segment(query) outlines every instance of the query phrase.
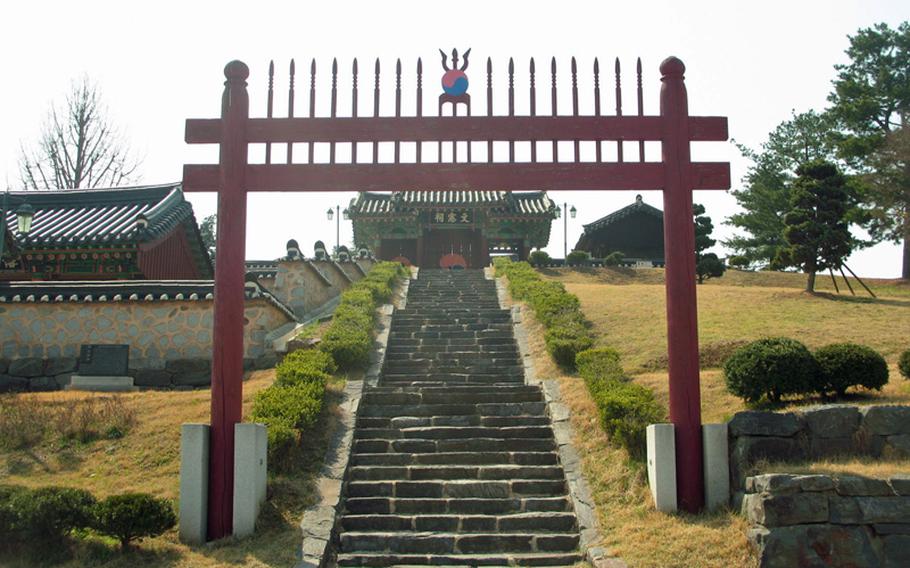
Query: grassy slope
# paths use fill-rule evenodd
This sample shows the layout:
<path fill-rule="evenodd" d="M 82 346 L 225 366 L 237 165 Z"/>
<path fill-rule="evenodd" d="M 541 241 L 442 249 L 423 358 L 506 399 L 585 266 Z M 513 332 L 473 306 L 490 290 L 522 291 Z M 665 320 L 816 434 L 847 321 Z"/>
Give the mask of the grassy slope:
<path fill-rule="evenodd" d="M 28 451 L 0 451 L 0 483 L 34 487 L 56 485 L 85 488 L 99 496 L 128 491 L 142 491 L 177 500 L 179 490 L 180 424 L 190 422 L 208 422 L 210 394 L 208 390 L 190 391 L 150 391 L 121 395 L 136 411 L 137 425 L 121 440 L 104 440 L 63 449 L 51 442 Z M 140 549 L 124 556 L 118 554 L 112 542 L 92 537 L 74 549 L 75 557 L 67 566 L 102 566 L 106 568 L 142 566 L 208 567 L 213 566 L 293 566 L 300 537 L 298 525 L 301 511 L 315 500 L 317 490 L 314 481 L 333 422 L 332 418 L 343 382 L 338 381 L 330 385 L 327 397 L 328 406 L 314 438 L 304 441 L 298 457 L 301 468 L 292 475 L 270 478 L 269 501 L 260 518 L 262 529 L 253 537 L 238 542 L 232 539 L 201 547 L 188 547 L 179 542 L 175 530 L 155 539 L 142 541 Z M 274 381 L 274 371 L 260 371 L 244 383 L 244 412 L 248 411 L 254 395 Z M 16 396 L 58 400 L 98 395 L 66 392 L 25 394 Z"/>
<path fill-rule="evenodd" d="M 539 376 L 559 377 L 564 399 L 569 406 L 576 435 L 575 443 L 581 454 L 587 478 L 591 484 L 607 545 L 633 567 L 699 566 L 704 567 L 751 566 L 755 561 L 745 539 L 747 521 L 729 510 L 699 517 L 668 515 L 653 510 L 644 470 L 629 464 L 623 451 L 611 446 L 597 423 L 597 412 L 581 380 L 561 375 L 544 350 L 540 326 L 530 335 Z M 881 298 L 880 302 L 803 294 L 804 276 L 798 274 L 729 272 L 726 277 L 698 286 L 700 335 L 703 343 L 755 338 L 767 335 L 791 335 L 813 346 L 836 341 L 855 341 L 870 345 L 884 353 L 891 367 L 891 383 L 881 395 L 862 398 L 858 401 L 910 403 L 910 382 L 902 380 L 895 367 L 897 355 L 910 344 L 910 286 L 892 281 L 868 281 Z M 543 270 L 545 276 L 565 283 L 569 290 L 579 296 L 586 316 L 594 322 L 603 344 L 618 348 L 635 381 L 649 386 L 666 405 L 667 371 L 644 372 L 644 365 L 666 354 L 665 305 L 662 270 L 597 269 L 591 270 Z M 726 392 L 720 369 L 702 370 L 702 405 L 705 422 L 718 421 L 743 408 L 742 402 Z M 853 463 L 822 463 L 808 468 L 837 471 L 850 468 Z M 819 283 L 822 292 L 831 287 L 830 278 Z"/>

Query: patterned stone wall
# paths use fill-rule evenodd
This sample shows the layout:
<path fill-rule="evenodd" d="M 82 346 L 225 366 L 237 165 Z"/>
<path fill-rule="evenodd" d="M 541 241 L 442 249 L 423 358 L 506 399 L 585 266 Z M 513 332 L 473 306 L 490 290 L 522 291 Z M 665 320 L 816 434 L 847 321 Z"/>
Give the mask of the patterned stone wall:
<path fill-rule="evenodd" d="M 274 296 L 291 308 L 299 319 L 304 319 L 320 307 L 338 296 L 355 281 L 363 277 L 363 273 L 367 272 L 372 265 L 372 261 L 362 260 L 343 262 L 295 259 L 286 259 L 279 261 L 274 283 L 270 286 L 259 280 Z"/>
<path fill-rule="evenodd" d="M 130 344 L 130 367 L 137 369 L 161 369 L 170 361 L 182 359 L 207 359 L 211 358 L 213 302 L 208 300 L 188 301 L 137 301 L 94 303 L 8 303 L 0 306 L 0 358 L 8 360 L 72 358 L 77 357 L 81 344 Z M 269 347 L 265 341 L 267 333 L 291 321 L 289 316 L 264 299 L 246 301 L 245 318 L 245 358 L 254 359 L 265 356 Z"/>

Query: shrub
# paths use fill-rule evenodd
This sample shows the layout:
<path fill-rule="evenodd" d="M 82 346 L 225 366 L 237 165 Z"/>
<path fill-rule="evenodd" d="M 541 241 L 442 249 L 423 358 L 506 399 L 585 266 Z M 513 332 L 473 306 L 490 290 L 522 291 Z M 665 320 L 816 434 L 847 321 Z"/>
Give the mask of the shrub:
<path fill-rule="evenodd" d="M 12 502 L 15 497 L 27 491 L 26 489 L 15 486 L 0 486 L 0 543 L 9 542 L 13 540 L 14 534 L 19 530 L 18 515 L 17 511 L 13 506 Z"/>
<path fill-rule="evenodd" d="M 95 528 L 100 532 L 118 539 L 123 550 L 127 549 L 131 541 L 138 538 L 158 536 L 174 526 L 177 520 L 170 501 L 141 493 L 129 493 L 109 497 L 99 502 L 95 508 Z"/>
<path fill-rule="evenodd" d="M 298 429 L 305 429 L 314 425 L 317 420 L 322 408 L 322 402 L 325 390 L 325 385 L 321 383 L 305 383 L 291 386 L 273 386 L 259 392 L 254 399 L 251 417 L 256 421 L 276 421 Z"/>
<path fill-rule="evenodd" d="M 785 395 L 810 393 L 817 390 L 819 373 L 818 363 L 806 347 L 796 340 L 785 338 L 765 338 L 750 343 L 738 349 L 725 363 L 723 369 L 728 390 L 733 394 L 738 396 L 749 402 L 758 402 L 763 396 L 775 402 Z"/>
<path fill-rule="evenodd" d="M 821 374 L 820 393 L 824 394 L 832 392 L 842 397 L 850 386 L 861 386 L 865 388 L 880 390 L 888 381 L 889 373 L 886 361 L 879 353 L 868 347 L 851 343 L 839 343 L 825 346 L 815 351 L 815 357 L 819 364 Z"/>
<path fill-rule="evenodd" d="M 910 349 L 906 350 L 900 355 L 898 363 L 898 368 L 902 376 L 906 379 L 910 379 Z"/>
<path fill-rule="evenodd" d="M 601 425 L 610 438 L 626 449 L 633 460 L 642 460 L 646 453 L 646 429 L 649 424 L 663 422 L 666 418 L 666 413 L 662 406 L 655 400 L 653 392 L 644 386 L 621 380 L 614 376 L 586 380 L 590 394 L 597 407 Z"/>
<path fill-rule="evenodd" d="M 333 326 L 324 333 L 318 349 L 331 355 L 341 371 L 365 367 L 369 362 L 371 339 L 369 331 L 364 328 Z"/>
<path fill-rule="evenodd" d="M 615 349 L 607 347 L 584 350 L 576 354 L 575 365 L 579 373 L 586 381 L 604 377 L 620 377 L 622 374 L 622 369 L 620 363 L 620 355 Z"/>
<path fill-rule="evenodd" d="M 751 264 L 748 258 L 744 256 L 740 255 L 736 255 L 727 258 L 727 263 L 728 265 L 736 268 L 743 269 L 747 268 Z"/>
<path fill-rule="evenodd" d="M 594 340 L 588 329 L 576 322 L 566 322 L 555 325 L 545 331 L 545 342 L 548 351 L 557 363 L 567 369 L 574 369 L 577 354 L 593 347 Z"/>
<path fill-rule="evenodd" d="M 287 362 L 291 362 L 304 365 L 331 374 L 337 372 L 337 366 L 331 356 L 321 351 L 312 349 L 299 349 L 290 353 L 284 358 L 283 363 Z"/>
<path fill-rule="evenodd" d="M 9 505 L 16 513 L 18 517 L 16 524 L 31 538 L 38 541 L 53 542 L 62 540 L 72 529 L 91 527 L 93 519 L 93 510 L 97 500 L 88 492 L 80 489 L 53 487 L 46 487 L 30 491 L 23 491 L 13 496 Z"/>
<path fill-rule="evenodd" d="M 550 255 L 546 252 L 541 250 L 530 252 L 529 259 L 530 265 L 537 266 L 545 266 L 550 263 L 551 259 Z"/>
<path fill-rule="evenodd" d="M 578 251 L 574 250 L 566 256 L 566 264 L 571 266 L 574 265 L 583 265 L 587 264 L 590 260 L 590 254 L 586 251 Z"/>
<path fill-rule="evenodd" d="M 611 253 L 604 257 L 603 261 L 606 266 L 616 266 L 620 265 L 624 260 L 625 256 L 621 251 L 616 251 Z"/>

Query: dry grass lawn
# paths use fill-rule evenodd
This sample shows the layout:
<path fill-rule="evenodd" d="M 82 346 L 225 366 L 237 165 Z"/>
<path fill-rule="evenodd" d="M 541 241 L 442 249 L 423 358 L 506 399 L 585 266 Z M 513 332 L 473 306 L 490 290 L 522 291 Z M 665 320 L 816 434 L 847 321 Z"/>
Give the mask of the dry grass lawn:
<path fill-rule="evenodd" d="M 175 500 L 179 498 L 180 424 L 190 422 L 209 422 L 210 390 L 189 391 L 151 391 L 114 395 L 67 392 L 20 394 L 15 396 L 46 401 L 70 401 L 92 396 L 118 396 L 135 412 L 136 425 L 121 439 L 99 440 L 85 444 L 63 443 L 51 439 L 29 450 L 0 450 L 0 483 L 36 487 L 54 485 L 84 488 L 99 497 L 119 492 L 140 491 Z M 269 500 L 260 518 L 260 528 L 255 536 L 242 540 L 228 539 L 200 547 L 190 547 L 179 542 L 175 529 L 158 538 L 141 541 L 137 549 L 122 556 L 113 542 L 93 535 L 79 540 L 72 550 L 73 558 L 61 566 L 99 566 L 105 568 L 156 566 L 196 568 L 222 566 L 267 567 L 292 567 L 300 540 L 299 521 L 302 510 L 314 502 L 317 492 L 315 480 L 333 424 L 343 380 L 338 380 L 329 386 L 326 411 L 312 439 L 304 440 L 296 459 L 300 465 L 293 473 L 271 477 L 269 481 Z M 274 381 L 274 370 L 254 372 L 244 384 L 244 412 L 248 411 L 254 395 Z M 45 564 L 42 560 L 0 558 L 0 565 L 29 567 Z"/>

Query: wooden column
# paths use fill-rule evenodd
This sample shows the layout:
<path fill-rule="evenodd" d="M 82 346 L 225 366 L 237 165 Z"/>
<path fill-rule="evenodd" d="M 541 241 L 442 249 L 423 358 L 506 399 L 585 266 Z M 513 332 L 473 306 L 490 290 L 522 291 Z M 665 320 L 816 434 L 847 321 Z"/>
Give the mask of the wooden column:
<path fill-rule="evenodd" d="M 231 61 L 225 68 L 225 86 L 222 103 L 222 127 L 219 165 L 220 179 L 217 213 L 217 243 L 215 275 L 212 376 L 211 381 L 211 427 L 208 523 L 208 536 L 211 541 L 232 534 L 234 466 L 234 425 L 242 420 L 242 398 L 244 303 L 246 201 L 245 172 L 247 165 L 247 147 L 245 131 L 249 105 L 246 80 L 249 74 L 248 66 L 239 61 Z"/>
<path fill-rule="evenodd" d="M 670 57 L 661 63 L 662 84 L 660 98 L 660 113 L 663 119 L 662 154 L 665 176 L 663 191 L 664 203 L 664 235 L 666 262 L 666 289 L 668 334 L 670 421 L 675 424 L 678 508 L 693 513 L 702 509 L 704 500 L 697 323 L 694 226 L 692 206 L 692 171 L 690 165 L 687 95 L 684 80 L 685 65 L 678 58 Z"/>

